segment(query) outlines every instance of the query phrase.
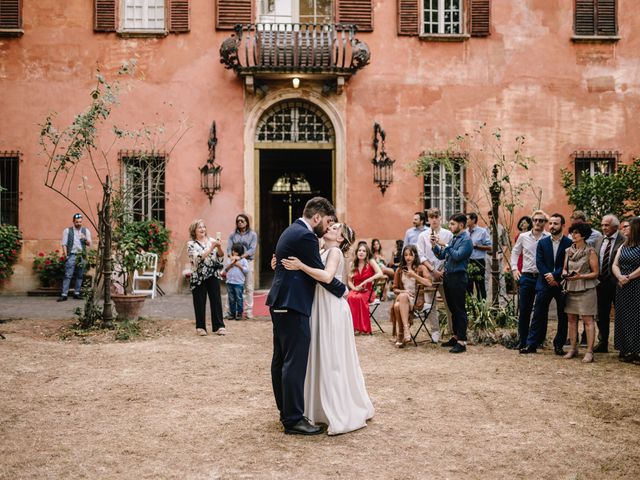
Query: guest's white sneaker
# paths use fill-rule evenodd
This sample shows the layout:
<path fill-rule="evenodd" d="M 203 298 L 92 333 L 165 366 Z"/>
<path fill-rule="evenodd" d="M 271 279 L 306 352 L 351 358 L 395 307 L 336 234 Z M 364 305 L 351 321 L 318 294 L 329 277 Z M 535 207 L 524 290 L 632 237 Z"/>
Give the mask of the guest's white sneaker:
<path fill-rule="evenodd" d="M 440 339 L 440 332 L 433 332 L 432 337 L 432 343 L 438 343 Z"/>

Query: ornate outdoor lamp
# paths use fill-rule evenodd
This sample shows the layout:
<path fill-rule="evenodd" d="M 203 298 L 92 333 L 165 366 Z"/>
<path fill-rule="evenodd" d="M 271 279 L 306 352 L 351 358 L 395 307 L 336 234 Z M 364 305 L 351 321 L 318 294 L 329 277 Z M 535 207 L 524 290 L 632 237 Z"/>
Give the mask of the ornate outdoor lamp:
<path fill-rule="evenodd" d="M 499 305 L 500 288 L 499 286 L 500 270 L 498 257 L 499 235 L 498 227 L 500 199 L 503 189 L 498 179 L 498 167 L 495 163 L 492 170 L 492 182 L 489 188 L 492 208 L 491 211 L 492 217 L 491 221 L 492 237 L 491 264 L 492 288 L 493 296 L 492 303 L 495 307 Z"/>
<path fill-rule="evenodd" d="M 374 156 L 372 160 L 374 171 L 374 183 L 378 185 L 383 195 L 393 181 L 393 165 L 395 161 L 389 158 L 385 150 L 385 140 L 386 136 L 385 132 L 376 121 L 374 124 L 374 138 L 373 142 L 374 150 Z M 380 148 L 378 153 L 379 146 Z"/>
<path fill-rule="evenodd" d="M 213 121 L 208 142 L 209 156 L 206 164 L 200 168 L 201 185 L 201 189 L 208 197 L 211 204 L 213 196 L 221 189 L 221 183 L 220 185 L 222 167 L 215 163 L 215 151 L 217 143 L 216 128 L 216 123 Z"/>

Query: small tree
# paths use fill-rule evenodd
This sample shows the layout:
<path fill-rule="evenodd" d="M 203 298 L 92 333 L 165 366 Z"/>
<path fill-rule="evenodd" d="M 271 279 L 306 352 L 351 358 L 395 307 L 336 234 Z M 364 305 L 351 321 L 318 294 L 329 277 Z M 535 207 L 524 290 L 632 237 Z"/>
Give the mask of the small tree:
<path fill-rule="evenodd" d="M 535 208 L 539 207 L 542 197 L 542 189 L 536 185 L 529 171 L 535 164 L 535 158 L 525 153 L 525 135 L 520 135 L 506 145 L 500 128 L 488 133 L 486 123 L 482 123 L 470 133 L 459 135 L 449 143 L 444 151 L 425 150 L 413 165 L 414 175 L 419 176 L 430 174 L 433 165 L 443 165 L 446 172 L 454 178 L 458 168 L 464 167 L 466 183 L 474 186 L 472 191 L 455 184 L 451 187 L 457 195 L 461 196 L 468 210 L 476 211 L 478 215 L 488 226 L 491 222 L 486 213 L 487 209 L 493 209 L 493 231 L 497 233 L 497 224 L 501 224 L 507 231 L 510 251 L 514 231 L 516 227 L 516 211 L 525 206 L 525 202 L 533 198 Z M 499 278 L 500 273 L 495 260 L 492 270 L 495 285 Z M 498 244 L 494 233 L 492 256 L 496 259 Z M 499 299 L 494 288 L 494 303 Z"/>
<path fill-rule="evenodd" d="M 104 125 L 118 103 L 122 88 L 119 78 L 135 78 L 136 62 L 132 60 L 123 65 L 117 73 L 119 79 L 110 83 L 97 69 L 96 86 L 90 93 L 91 103 L 83 112 L 76 115 L 70 125 L 60 128 L 54 125 L 55 114 L 48 115 L 41 126 L 40 145 L 47 159 L 45 186 L 59 194 L 81 211 L 98 234 L 99 239 L 96 272 L 96 281 L 90 294 L 86 296 L 85 312 L 101 312 L 103 325 L 111 326 L 113 316 L 110 298 L 112 266 L 112 248 L 111 241 L 114 222 L 123 223 L 122 212 L 116 211 L 116 217 L 112 216 L 115 200 L 126 198 L 126 193 L 118 176 L 111 171 L 110 162 L 113 158 L 116 145 L 124 142 L 129 149 L 166 150 L 170 153 L 188 129 L 181 120 L 174 132 L 166 138 L 165 125 L 143 126 L 137 130 L 128 130 L 114 125 L 108 126 Z M 83 164 L 89 165 L 102 191 L 102 200 L 93 206 L 87 193 L 92 189 L 92 180 L 78 171 L 78 167 Z M 99 298 L 95 291 L 101 291 L 104 305 L 102 311 L 94 304 Z M 109 131 L 112 135 L 111 141 L 106 148 L 100 143 Z M 93 322 L 86 322 L 84 326 L 93 326 Z"/>
<path fill-rule="evenodd" d="M 577 209 L 585 212 L 589 223 L 597 225 L 605 214 L 613 214 L 621 218 L 628 215 L 636 215 L 640 213 L 640 158 L 635 158 L 631 165 L 620 165 L 616 172 L 608 175 L 598 174 L 591 176 L 584 176 L 576 185 L 574 174 L 566 169 L 562 169 L 562 185 L 567 195 L 569 203 Z"/>

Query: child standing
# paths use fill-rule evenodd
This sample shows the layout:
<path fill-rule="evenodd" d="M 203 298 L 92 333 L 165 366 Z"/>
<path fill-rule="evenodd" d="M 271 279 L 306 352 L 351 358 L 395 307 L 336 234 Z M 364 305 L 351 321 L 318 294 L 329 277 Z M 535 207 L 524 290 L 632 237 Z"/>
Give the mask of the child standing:
<path fill-rule="evenodd" d="M 243 298 L 245 278 L 249 271 L 249 266 L 247 260 L 241 257 L 244 251 L 243 245 L 239 243 L 233 243 L 231 250 L 231 255 L 225 268 L 229 305 L 229 318 L 237 320 L 241 320 L 243 313 Z"/>

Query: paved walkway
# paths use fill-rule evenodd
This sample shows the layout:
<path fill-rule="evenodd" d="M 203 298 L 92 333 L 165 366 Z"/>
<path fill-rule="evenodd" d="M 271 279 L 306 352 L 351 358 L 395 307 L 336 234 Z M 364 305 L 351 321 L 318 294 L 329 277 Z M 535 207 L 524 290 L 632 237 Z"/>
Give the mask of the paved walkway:
<path fill-rule="evenodd" d="M 83 306 L 85 302 L 71 298 L 65 302 L 56 302 L 57 297 L 31 297 L 24 295 L 0 295 L 0 320 L 37 318 L 42 319 L 59 319 L 74 318 L 74 309 Z M 171 294 L 146 300 L 141 315 L 146 318 L 161 319 L 186 319 L 193 320 L 194 316 L 191 293 L 182 294 Z M 380 315 L 376 315 L 379 320 L 388 318 L 388 310 L 390 302 L 385 302 L 379 309 Z M 227 296 L 222 294 L 223 308 L 226 312 Z M 262 295 L 267 291 L 255 291 L 256 297 L 264 299 Z M 267 319 L 269 317 L 257 317 Z"/>

